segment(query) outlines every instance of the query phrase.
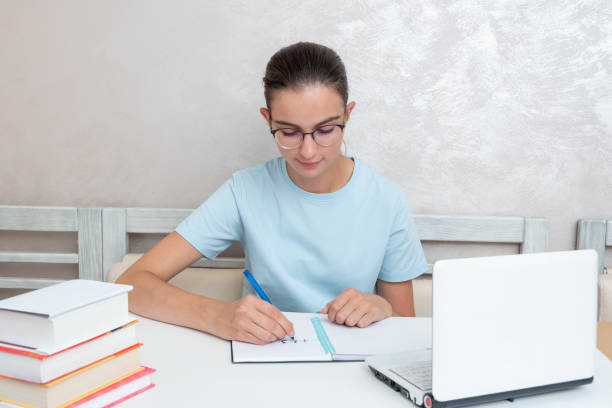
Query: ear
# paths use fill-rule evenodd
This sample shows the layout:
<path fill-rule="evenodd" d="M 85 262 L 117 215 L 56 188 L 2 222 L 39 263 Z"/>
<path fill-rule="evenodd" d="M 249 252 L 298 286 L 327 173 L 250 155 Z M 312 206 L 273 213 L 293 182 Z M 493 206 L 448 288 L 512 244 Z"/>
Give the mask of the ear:
<path fill-rule="evenodd" d="M 260 113 L 264 118 L 269 125 L 271 121 L 271 116 L 270 111 L 266 108 L 262 108 L 264 107 L 260 108 Z"/>
<path fill-rule="evenodd" d="M 346 120 L 348 121 L 349 118 L 352 111 L 355 106 L 355 101 L 353 101 L 348 104 L 347 103 L 346 110 Z"/>

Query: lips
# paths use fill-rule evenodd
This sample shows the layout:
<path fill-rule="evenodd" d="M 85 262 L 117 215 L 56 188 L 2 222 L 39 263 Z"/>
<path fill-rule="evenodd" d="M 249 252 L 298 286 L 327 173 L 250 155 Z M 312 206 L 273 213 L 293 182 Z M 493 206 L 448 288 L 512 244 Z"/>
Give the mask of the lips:
<path fill-rule="evenodd" d="M 317 166 L 320 162 L 321 161 L 313 162 L 303 162 L 298 160 L 298 161 L 300 164 L 302 166 L 306 168 L 313 168 Z"/>

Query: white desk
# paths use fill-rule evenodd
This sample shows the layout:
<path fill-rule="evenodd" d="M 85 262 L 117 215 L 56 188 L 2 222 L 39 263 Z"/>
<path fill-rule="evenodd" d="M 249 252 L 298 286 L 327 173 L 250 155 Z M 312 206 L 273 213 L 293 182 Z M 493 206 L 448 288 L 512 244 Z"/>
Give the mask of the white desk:
<path fill-rule="evenodd" d="M 156 387 L 120 405 L 123 408 L 160 407 L 230 407 L 234 406 L 295 408 L 300 407 L 414 407 L 412 403 L 375 378 L 363 362 L 232 364 L 229 342 L 204 333 L 135 316 L 141 321 L 136 325 L 139 341 L 143 342 L 143 364 L 158 370 L 153 376 Z M 517 408 L 528 407 L 549 408 L 578 407 L 612 407 L 612 362 L 597 350 L 594 383 L 565 391 L 526 398 L 517 399 L 511 404 L 506 400 L 478 406 L 484 408 L 496 407 Z"/>

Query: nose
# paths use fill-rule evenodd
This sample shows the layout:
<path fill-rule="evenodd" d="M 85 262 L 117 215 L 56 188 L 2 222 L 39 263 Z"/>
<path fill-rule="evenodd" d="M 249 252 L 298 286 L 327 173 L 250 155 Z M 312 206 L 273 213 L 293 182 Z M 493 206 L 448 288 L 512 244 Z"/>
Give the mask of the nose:
<path fill-rule="evenodd" d="M 312 134 L 306 134 L 302 143 L 299 149 L 300 155 L 306 159 L 312 158 L 315 154 L 317 149 L 317 145 Z"/>

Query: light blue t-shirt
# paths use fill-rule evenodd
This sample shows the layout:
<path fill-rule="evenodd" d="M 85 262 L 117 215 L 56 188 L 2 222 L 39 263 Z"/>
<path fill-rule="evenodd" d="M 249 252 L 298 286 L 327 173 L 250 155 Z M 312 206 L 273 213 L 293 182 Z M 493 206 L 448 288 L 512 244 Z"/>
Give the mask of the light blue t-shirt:
<path fill-rule="evenodd" d="M 354 288 L 367 293 L 375 293 L 376 280 L 398 282 L 412 279 L 427 271 L 427 264 L 403 190 L 399 185 L 380 176 L 357 160 L 350 180 L 342 189 L 329 194 L 310 193 L 297 186 L 288 176 L 285 158 L 278 158 L 252 168 L 238 171 L 198 208 L 177 227 L 176 231 L 207 258 L 213 259 L 235 241 L 240 241 L 245 249 L 246 266 L 253 274 L 275 306 L 283 311 L 317 312 L 347 288 Z M 244 294 L 254 293 L 249 283 L 244 280 Z"/>

